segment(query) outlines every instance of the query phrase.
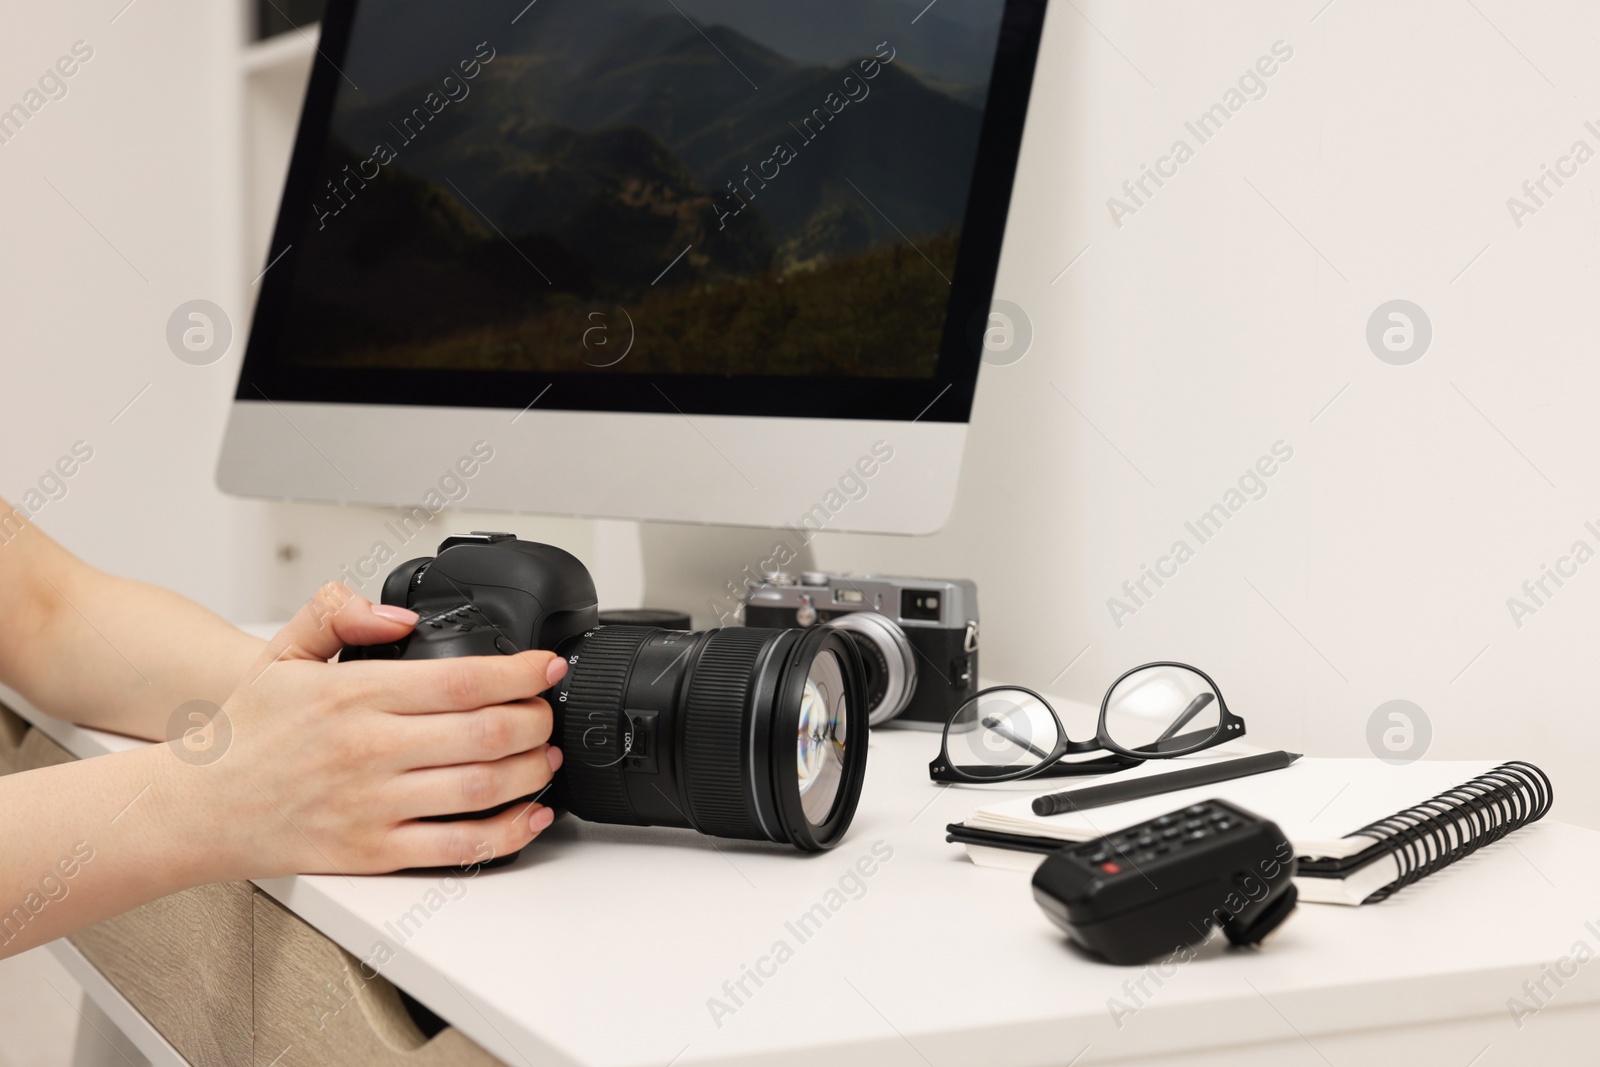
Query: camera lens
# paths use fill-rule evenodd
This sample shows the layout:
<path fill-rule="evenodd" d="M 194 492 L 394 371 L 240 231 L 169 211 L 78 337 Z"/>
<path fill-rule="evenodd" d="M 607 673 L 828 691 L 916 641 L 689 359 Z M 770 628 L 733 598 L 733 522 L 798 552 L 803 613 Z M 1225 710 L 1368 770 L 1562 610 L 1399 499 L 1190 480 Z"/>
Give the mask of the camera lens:
<path fill-rule="evenodd" d="M 827 623 L 828 627 L 845 632 L 857 644 L 866 672 L 867 705 L 869 709 L 869 725 L 876 726 L 897 716 L 909 705 L 917 685 L 917 673 L 913 650 L 903 629 L 891 619 L 875 611 L 856 611 L 835 617 Z"/>
<path fill-rule="evenodd" d="M 569 672 L 550 696 L 556 715 L 555 736 L 567 759 L 556 779 L 557 802 L 580 818 L 598 822 L 686 827 L 717 836 L 784 842 L 809 851 L 829 848 L 841 838 L 854 815 L 865 771 L 865 694 L 860 654 L 844 634 L 823 627 L 811 630 L 742 628 L 695 632 L 608 625 L 575 636 L 557 650 L 569 660 Z"/>

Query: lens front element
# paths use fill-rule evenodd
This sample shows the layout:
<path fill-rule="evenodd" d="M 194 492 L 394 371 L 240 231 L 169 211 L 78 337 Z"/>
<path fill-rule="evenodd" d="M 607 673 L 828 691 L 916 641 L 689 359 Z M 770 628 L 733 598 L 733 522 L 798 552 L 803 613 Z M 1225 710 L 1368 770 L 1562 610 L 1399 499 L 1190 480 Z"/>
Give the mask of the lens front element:
<path fill-rule="evenodd" d="M 797 772 L 803 812 L 810 823 L 819 824 L 825 820 L 836 802 L 843 777 L 848 716 L 843 673 L 838 659 L 832 651 L 825 650 L 818 653 L 812 663 L 804 684 L 797 726 Z"/>

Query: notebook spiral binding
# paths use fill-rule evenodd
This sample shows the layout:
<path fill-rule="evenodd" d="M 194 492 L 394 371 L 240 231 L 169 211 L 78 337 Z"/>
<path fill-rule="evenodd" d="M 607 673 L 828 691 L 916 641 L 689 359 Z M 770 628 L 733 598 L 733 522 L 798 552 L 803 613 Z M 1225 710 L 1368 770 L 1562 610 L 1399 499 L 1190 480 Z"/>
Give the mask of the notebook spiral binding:
<path fill-rule="evenodd" d="M 1546 815 L 1553 801 L 1553 788 L 1547 776 L 1537 766 L 1521 761 L 1511 761 L 1395 815 L 1373 823 L 1349 836 L 1371 837 L 1388 845 L 1400 868 L 1400 877 L 1364 899 L 1363 905 L 1381 901 L 1409 885 Z"/>

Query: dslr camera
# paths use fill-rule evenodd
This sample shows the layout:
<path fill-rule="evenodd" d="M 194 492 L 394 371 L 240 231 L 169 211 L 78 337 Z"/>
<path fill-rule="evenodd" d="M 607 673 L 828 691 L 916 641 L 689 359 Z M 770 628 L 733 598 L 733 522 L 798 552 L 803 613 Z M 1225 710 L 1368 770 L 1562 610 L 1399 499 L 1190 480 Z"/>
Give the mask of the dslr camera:
<path fill-rule="evenodd" d="M 392 644 L 345 648 L 341 660 L 422 659 L 551 650 L 568 660 L 569 672 L 544 695 L 555 712 L 552 739 L 566 757 L 554 780 L 554 808 L 602 823 L 688 827 L 708 835 L 787 843 L 807 852 L 830 848 L 840 840 L 854 816 L 864 778 L 867 750 L 865 673 L 857 647 L 842 631 L 744 628 L 692 632 L 643 626 L 599 626 L 593 578 L 578 559 L 557 547 L 518 540 L 513 534 L 477 532 L 444 540 L 437 555 L 400 564 L 384 581 L 382 602 L 411 609 L 421 616 L 412 633 Z M 486 812 L 451 817 L 482 818 Z"/>
<path fill-rule="evenodd" d="M 847 635 L 857 647 L 865 667 L 870 726 L 887 722 L 927 729 L 941 729 L 978 690 L 978 617 L 976 586 L 972 581 L 863 576 L 807 571 L 797 577 L 780 571 L 766 575 L 762 583 L 749 589 L 742 606 L 746 626 L 833 630 Z"/>

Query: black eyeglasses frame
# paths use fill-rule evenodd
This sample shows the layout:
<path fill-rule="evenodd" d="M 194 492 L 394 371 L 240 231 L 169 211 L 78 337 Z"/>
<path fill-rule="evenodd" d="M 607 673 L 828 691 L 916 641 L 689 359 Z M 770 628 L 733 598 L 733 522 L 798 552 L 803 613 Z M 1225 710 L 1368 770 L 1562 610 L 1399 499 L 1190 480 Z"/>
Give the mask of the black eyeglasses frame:
<path fill-rule="evenodd" d="M 942 731 L 940 753 L 929 765 L 930 778 L 936 782 L 955 784 L 976 784 L 1105 774 L 1140 764 L 1146 760 L 1193 754 L 1245 735 L 1246 721 L 1231 712 L 1219 687 L 1207 673 L 1189 664 L 1176 661 L 1155 661 L 1134 667 L 1115 678 L 1102 698 L 1095 740 L 1072 742 L 1057 712 L 1046 698 L 1026 687 L 1014 685 L 991 686 L 973 695 L 954 712 Z M 949 731 L 967 707 L 986 696 L 1003 691 L 1024 694 L 1038 701 L 1054 719 L 1060 740 L 1051 752 L 1042 754 L 1038 764 L 1016 768 L 985 767 L 982 774 L 967 773 L 980 768 L 955 766 L 948 753 Z M 1218 704 L 1219 722 L 1205 737 L 1182 746 L 1174 744 L 1191 735 L 1172 735 L 1210 702 L 1195 702 L 1153 745 L 1132 749 L 1117 744 L 1107 733 L 1107 719 L 1110 696 L 1123 681 L 1142 670 L 1169 666 L 1190 671 L 1206 681 Z M 1086 761 L 1063 762 L 1065 756 L 1105 750 L 1109 755 Z"/>

